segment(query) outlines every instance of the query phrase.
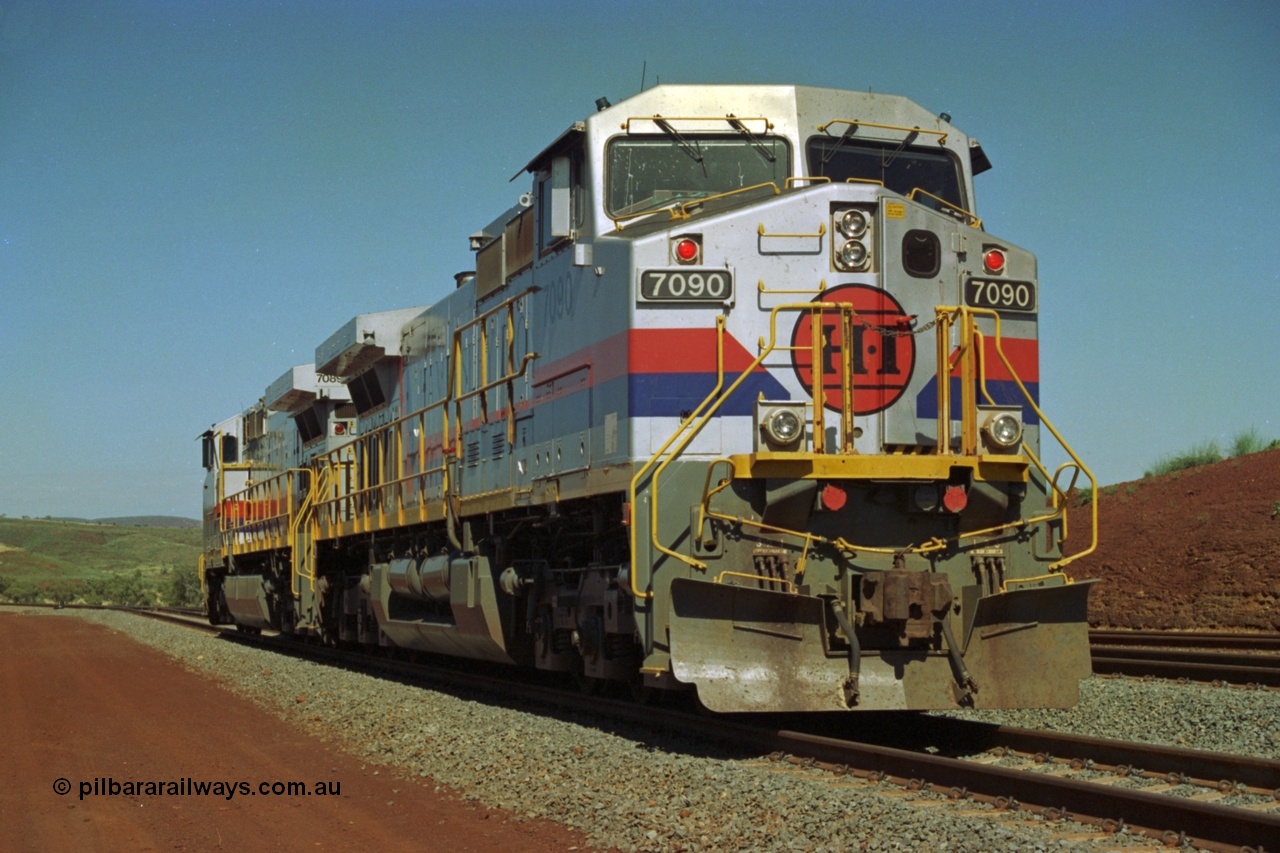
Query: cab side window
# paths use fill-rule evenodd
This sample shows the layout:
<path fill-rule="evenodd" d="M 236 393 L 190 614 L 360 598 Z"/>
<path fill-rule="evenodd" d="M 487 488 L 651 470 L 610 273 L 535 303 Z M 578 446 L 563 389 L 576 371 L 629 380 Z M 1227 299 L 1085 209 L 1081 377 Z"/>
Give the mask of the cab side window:
<path fill-rule="evenodd" d="M 537 240 L 539 254 L 544 254 L 571 240 L 582 223 L 584 194 L 582 186 L 582 158 L 581 149 L 574 149 L 550 160 L 546 169 L 537 173 L 536 182 L 536 196 L 538 227 Z"/>

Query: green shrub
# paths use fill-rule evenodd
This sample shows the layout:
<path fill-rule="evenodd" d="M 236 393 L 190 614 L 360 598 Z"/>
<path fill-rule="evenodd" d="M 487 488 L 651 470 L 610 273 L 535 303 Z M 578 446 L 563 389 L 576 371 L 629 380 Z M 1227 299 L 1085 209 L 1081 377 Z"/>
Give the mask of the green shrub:
<path fill-rule="evenodd" d="M 75 602 L 78 597 L 78 584 L 68 580 L 59 580 L 48 585 L 44 592 L 45 598 L 56 604 L 63 605 Z"/>
<path fill-rule="evenodd" d="M 187 607 L 199 604 L 201 600 L 201 588 L 196 566 L 191 564 L 181 566 L 164 570 L 164 580 L 162 592 L 169 605 L 177 607 Z"/>
<path fill-rule="evenodd" d="M 1152 468 L 1144 473 L 1144 477 L 1164 475 L 1215 462 L 1221 461 L 1223 456 L 1217 441 L 1211 439 L 1193 446 L 1190 450 L 1180 453 L 1161 457 Z"/>
<path fill-rule="evenodd" d="M 11 602 L 18 604 L 32 604 L 43 600 L 42 593 L 35 584 L 27 581 L 17 581 L 10 584 L 6 590 L 5 595 Z"/>
<path fill-rule="evenodd" d="M 1255 426 L 1239 433 L 1233 438 L 1228 456 L 1235 457 L 1243 456 L 1263 451 L 1276 442 L 1268 443 L 1261 435 Z"/>

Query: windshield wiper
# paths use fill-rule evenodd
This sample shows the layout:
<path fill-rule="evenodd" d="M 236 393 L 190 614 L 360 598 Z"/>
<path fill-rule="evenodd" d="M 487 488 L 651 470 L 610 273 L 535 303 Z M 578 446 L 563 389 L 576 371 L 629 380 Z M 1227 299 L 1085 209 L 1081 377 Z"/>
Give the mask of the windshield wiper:
<path fill-rule="evenodd" d="M 850 139 L 858 131 L 858 124 L 850 122 L 843 133 L 836 140 L 836 144 L 824 153 L 821 161 L 824 166 L 831 161 L 846 141 Z"/>
<path fill-rule="evenodd" d="M 890 154 L 886 160 L 882 151 L 881 170 L 887 169 L 896 159 L 905 147 L 915 141 L 919 137 L 919 132 L 912 130 Z"/>
<path fill-rule="evenodd" d="M 654 117 L 653 121 L 663 132 L 672 137 L 681 148 L 696 162 L 703 165 L 705 170 L 705 165 L 703 156 L 699 148 L 693 143 L 691 143 L 679 134 L 666 120 Z"/>
<path fill-rule="evenodd" d="M 765 146 L 763 142 L 750 131 L 744 124 L 731 114 L 728 114 L 727 120 L 731 127 L 743 134 L 757 150 L 768 162 L 772 163 L 776 162 L 777 156 Z"/>

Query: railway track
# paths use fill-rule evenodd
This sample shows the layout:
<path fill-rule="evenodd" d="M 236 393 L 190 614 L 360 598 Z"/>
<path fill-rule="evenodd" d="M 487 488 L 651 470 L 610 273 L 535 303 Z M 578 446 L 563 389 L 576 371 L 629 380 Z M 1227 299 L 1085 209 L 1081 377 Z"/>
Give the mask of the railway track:
<path fill-rule="evenodd" d="M 1165 631 L 1145 630 L 1091 630 L 1089 634 L 1091 645 L 1108 646 L 1176 648 L 1215 649 L 1262 652 L 1280 652 L 1280 633 L 1270 632 Z"/>
<path fill-rule="evenodd" d="M 1080 821 L 1102 834 L 1129 830 L 1164 844 L 1191 844 L 1210 851 L 1262 851 L 1280 836 L 1280 761 L 994 725 L 947 718 L 929 718 L 929 726 L 902 727 L 900 718 L 880 715 L 859 718 L 859 742 L 821 732 L 823 726 L 849 728 L 849 716 L 819 718 L 812 730 L 800 731 L 781 726 L 777 717 L 746 718 L 709 716 L 690 711 L 663 709 L 662 728 L 731 745 L 745 755 L 767 754 L 774 763 L 829 770 L 834 780 L 855 779 L 904 791 L 929 791 L 964 805 L 973 802 L 994 816 Z M 231 640 L 325 663 L 440 687 L 487 692 L 496 703 L 532 701 L 557 709 L 652 727 L 655 715 L 652 707 L 539 683 L 512 684 L 505 670 L 500 678 L 444 665 L 378 658 L 267 635 L 253 636 L 194 622 L 189 615 L 149 612 L 139 614 L 222 634 Z"/>
<path fill-rule="evenodd" d="M 1280 634 L 1262 634 L 1199 632 L 1111 631 L 1094 631 L 1090 633 L 1093 670 L 1096 674 L 1152 677 L 1275 687 L 1280 686 Z"/>
<path fill-rule="evenodd" d="M 1008 746 L 996 747 L 979 758 L 961 758 L 787 731 L 778 731 L 765 742 L 778 747 L 773 759 L 809 766 L 821 766 L 838 774 L 894 783 L 916 790 L 928 790 L 951 798 L 985 803 L 1001 811 L 1027 812 L 1049 820 L 1069 819 L 1093 825 L 1106 834 L 1128 829 L 1168 845 L 1191 845 L 1211 851 L 1260 851 L 1280 837 L 1280 792 L 1238 781 L 1247 777 L 1256 782 L 1280 779 L 1280 762 L 1015 729 L 992 726 L 985 736 L 1023 745 L 1050 737 L 1068 759 L 1042 752 L 1028 753 Z M 1095 756 L 1139 755 L 1148 766 L 1179 767 L 1162 773 L 1125 763 L 1108 764 Z M 1230 774 L 1214 782 L 1200 777 L 1216 769 Z M 1151 780 L 1143 787 L 1124 787 L 1131 780 Z M 1013 767 L 995 763 L 1015 758 Z"/>

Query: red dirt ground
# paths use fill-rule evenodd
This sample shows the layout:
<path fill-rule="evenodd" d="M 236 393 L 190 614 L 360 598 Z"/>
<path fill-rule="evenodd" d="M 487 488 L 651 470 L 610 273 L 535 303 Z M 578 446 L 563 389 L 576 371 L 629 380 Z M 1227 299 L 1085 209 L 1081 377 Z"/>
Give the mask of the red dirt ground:
<path fill-rule="evenodd" d="M 544 821 L 515 822 L 511 816 L 436 790 L 431 781 L 406 780 L 341 753 L 127 637 L 78 619 L 5 612 L 0 614 L 0 727 L 6 741 L 0 759 L 0 851 L 245 851 L 473 851 L 516 850 L 541 853 L 587 848 L 581 836 L 564 827 Z M 180 795 L 79 796 L 82 784 L 96 780 L 177 782 L 188 778 L 200 782 L 247 782 L 306 781 L 340 785 L 340 796 Z M 66 794 L 56 791 L 60 779 L 70 787 Z"/>
<path fill-rule="evenodd" d="M 524 822 L 435 790 L 433 783 L 401 780 L 341 754 L 147 648 L 98 626 L 77 620 L 0 612 L 0 732 L 5 733 L 0 790 L 0 851 L 85 850 L 104 851 L 215 850 L 319 851 L 356 849 L 478 851 L 510 849 L 539 853 L 587 847 L 580 835 L 548 822 Z M 1101 578 L 1091 595 L 1090 618 L 1093 625 L 1140 628 L 1280 630 L 1280 449 L 1163 476 L 1107 487 L 1099 499 L 1099 551 L 1071 565 L 1074 578 Z M 234 781 L 320 780 L 341 783 L 341 797 L 100 796 L 78 799 L 79 785 L 99 777 L 116 779 Z M 1088 535 L 1088 507 L 1072 511 L 1073 549 Z M 71 792 L 59 796 L 52 787 L 58 778 L 70 781 Z"/>
<path fill-rule="evenodd" d="M 1067 568 L 1073 578 L 1101 578 L 1090 594 L 1090 622 L 1096 627 L 1221 630 L 1280 630 L 1280 479 L 1280 450 L 1271 450 L 1163 476 L 1105 487 L 1099 499 L 1099 550 Z M 1069 552 L 1088 545 L 1088 506 L 1071 509 Z"/>

